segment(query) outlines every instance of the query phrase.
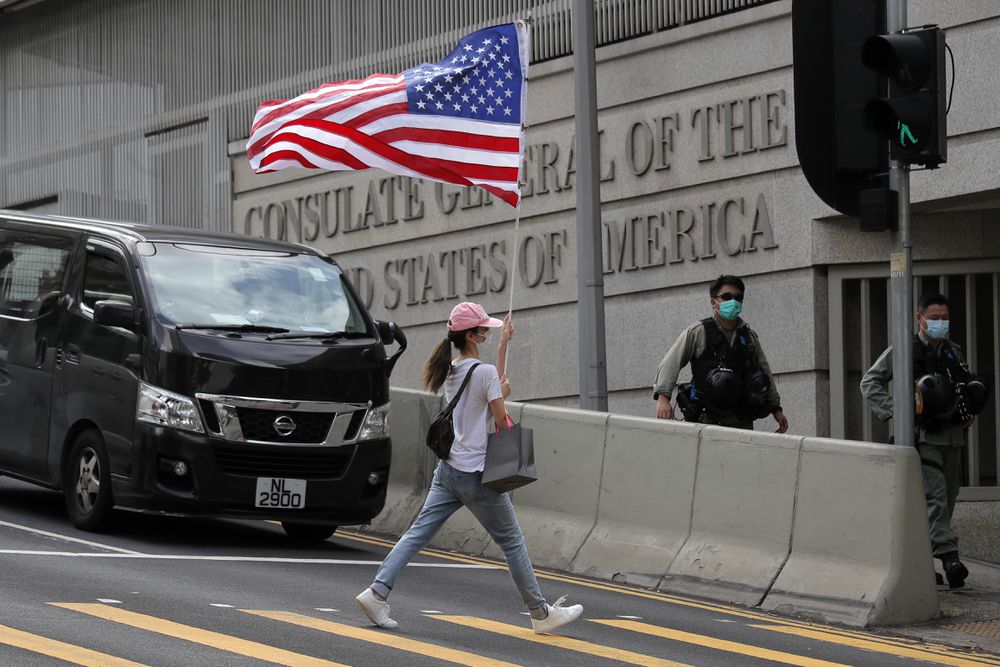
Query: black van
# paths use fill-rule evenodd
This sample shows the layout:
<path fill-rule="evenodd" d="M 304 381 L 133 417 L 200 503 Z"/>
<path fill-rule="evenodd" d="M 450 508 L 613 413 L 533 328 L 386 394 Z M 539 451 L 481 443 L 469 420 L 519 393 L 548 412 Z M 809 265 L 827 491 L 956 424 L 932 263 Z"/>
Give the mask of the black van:
<path fill-rule="evenodd" d="M 0 210 L 0 473 L 63 491 L 72 523 L 83 530 L 98 530 L 107 524 L 114 506 L 159 512 L 279 520 L 293 539 L 325 539 L 340 525 L 366 523 L 383 509 L 390 459 L 388 378 L 407 341 L 395 324 L 373 321 L 335 261 L 306 246 L 186 229 L 35 215 Z M 389 358 L 384 347 L 395 341 L 399 347 Z"/>

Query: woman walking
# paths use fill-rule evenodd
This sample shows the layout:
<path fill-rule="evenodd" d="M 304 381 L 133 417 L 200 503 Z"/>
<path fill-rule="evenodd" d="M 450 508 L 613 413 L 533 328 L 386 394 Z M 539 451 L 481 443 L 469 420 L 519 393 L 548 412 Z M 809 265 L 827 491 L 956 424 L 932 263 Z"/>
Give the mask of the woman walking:
<path fill-rule="evenodd" d="M 454 307 L 449 318 L 447 337 L 438 344 L 424 366 L 423 385 L 436 393 L 443 385 L 448 402 L 459 392 L 468 372 L 471 377 L 453 412 L 455 438 L 448 458 L 439 462 L 423 507 L 417 518 L 384 560 L 372 584 L 355 598 L 372 623 L 388 629 L 399 626 L 389 615 L 388 597 L 400 572 L 417 552 L 430 541 L 447 518 L 464 505 L 469 509 L 503 551 L 511 577 L 529 611 L 534 632 L 541 634 L 551 632 L 577 619 L 583 610 L 581 605 L 561 606 L 562 599 L 549 606 L 542 595 L 508 494 L 495 492 L 481 483 L 489 430 L 505 423 L 505 399 L 512 389 L 505 374 L 506 348 L 515 330 L 507 317 L 503 322 L 488 316 L 482 306 L 466 301 Z M 488 341 L 490 330 L 501 327 L 497 367 L 479 362 L 480 350 Z M 452 345 L 459 351 L 458 360 L 452 360 Z"/>

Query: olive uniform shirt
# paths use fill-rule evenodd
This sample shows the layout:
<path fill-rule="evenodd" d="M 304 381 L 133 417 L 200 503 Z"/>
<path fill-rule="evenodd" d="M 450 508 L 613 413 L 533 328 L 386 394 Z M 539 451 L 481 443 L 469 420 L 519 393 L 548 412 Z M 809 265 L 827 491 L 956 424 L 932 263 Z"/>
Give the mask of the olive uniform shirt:
<path fill-rule="evenodd" d="M 705 354 L 707 337 L 704 325 L 699 321 L 685 329 L 668 351 L 659 364 L 653 390 L 655 399 L 661 394 L 672 397 L 680 372 L 691 360 Z M 756 333 L 750 329 L 756 365 L 767 374 L 770 384 L 767 396 L 767 405 L 780 406 L 780 397 L 775 385 L 774 379 Z M 739 317 L 733 329 L 720 328 L 730 345 L 733 344 L 735 332 L 746 323 Z"/>
<path fill-rule="evenodd" d="M 889 421 L 893 416 L 894 403 L 888 389 L 893 377 L 892 356 L 892 346 L 889 346 L 865 374 L 860 384 L 862 394 L 876 416 L 883 421 Z M 920 428 L 917 441 L 939 446 L 963 446 L 965 442 L 964 435 L 965 429 L 959 424 L 949 424 L 938 430 L 929 432 Z M 960 362 L 964 363 L 960 347 L 954 343 L 950 343 Z M 926 345 L 931 345 L 930 341 L 921 330 L 918 337 Z"/>

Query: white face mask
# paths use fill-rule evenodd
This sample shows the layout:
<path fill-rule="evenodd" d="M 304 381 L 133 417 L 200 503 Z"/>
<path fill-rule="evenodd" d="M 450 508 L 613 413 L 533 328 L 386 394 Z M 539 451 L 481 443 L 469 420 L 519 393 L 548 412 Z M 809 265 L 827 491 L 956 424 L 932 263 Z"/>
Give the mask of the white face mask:
<path fill-rule="evenodd" d="M 484 334 L 478 334 L 472 339 L 476 342 L 477 346 L 484 346 L 489 342 L 490 338 L 490 330 L 486 330 L 488 331 Z M 477 340 L 478 336 L 482 336 L 482 340 Z"/>
<path fill-rule="evenodd" d="M 950 325 L 949 320 L 926 320 L 926 332 L 929 338 L 937 340 L 942 340 L 948 337 Z"/>

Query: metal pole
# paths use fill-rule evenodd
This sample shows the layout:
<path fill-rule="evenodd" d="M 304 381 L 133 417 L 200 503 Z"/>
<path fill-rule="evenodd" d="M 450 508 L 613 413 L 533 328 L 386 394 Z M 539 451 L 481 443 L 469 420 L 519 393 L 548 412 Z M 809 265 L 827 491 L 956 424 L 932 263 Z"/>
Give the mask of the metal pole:
<path fill-rule="evenodd" d="M 898 192 L 899 204 L 898 230 L 893 236 L 893 246 L 890 258 L 890 276 L 892 331 L 892 347 L 894 414 L 894 442 L 899 445 L 915 446 L 915 426 L 912 344 L 914 312 L 913 303 L 912 250 L 912 235 L 911 231 L 909 173 L 905 166 L 897 161 L 890 161 L 889 188 Z M 887 31 L 891 34 L 906 28 L 907 0 L 887 0 Z"/>
<path fill-rule="evenodd" d="M 577 224 L 577 262 L 580 408 L 607 412 L 606 351 L 604 317 L 604 295 L 600 209 L 600 152 L 597 122 L 594 7 L 592 0 L 573 0 L 572 25 L 574 64 L 574 93 L 576 124 L 575 141 Z"/>

